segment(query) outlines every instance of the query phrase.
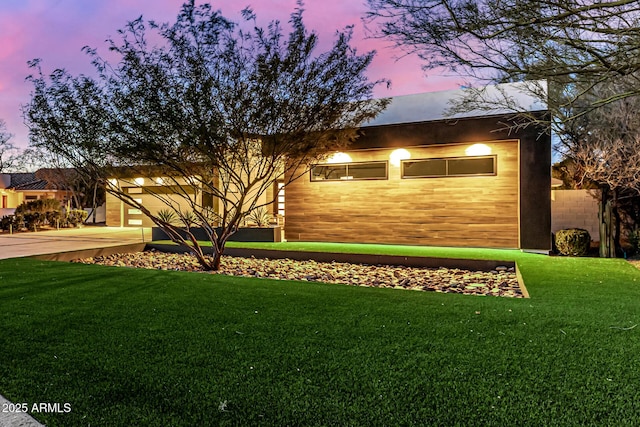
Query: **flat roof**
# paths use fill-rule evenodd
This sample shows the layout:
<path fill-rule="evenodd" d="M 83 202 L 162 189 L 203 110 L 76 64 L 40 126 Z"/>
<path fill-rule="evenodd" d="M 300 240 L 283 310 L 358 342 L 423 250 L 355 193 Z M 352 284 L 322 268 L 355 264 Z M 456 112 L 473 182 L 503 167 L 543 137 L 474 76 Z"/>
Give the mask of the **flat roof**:
<path fill-rule="evenodd" d="M 523 82 L 494 85 L 477 88 L 465 88 L 392 97 L 389 106 L 374 119 L 366 123 L 362 127 L 378 126 L 407 123 L 413 123 L 451 119 L 510 114 L 526 111 L 547 111 L 547 104 L 538 97 L 533 95 L 527 88 L 534 84 L 537 89 L 546 91 L 547 87 L 546 82 L 540 81 Z M 480 91 L 486 103 L 479 108 L 447 116 L 447 110 L 452 107 L 452 102 L 462 97 L 470 91 Z M 505 102 L 501 102 L 506 96 L 509 100 L 510 108 L 506 108 Z"/>

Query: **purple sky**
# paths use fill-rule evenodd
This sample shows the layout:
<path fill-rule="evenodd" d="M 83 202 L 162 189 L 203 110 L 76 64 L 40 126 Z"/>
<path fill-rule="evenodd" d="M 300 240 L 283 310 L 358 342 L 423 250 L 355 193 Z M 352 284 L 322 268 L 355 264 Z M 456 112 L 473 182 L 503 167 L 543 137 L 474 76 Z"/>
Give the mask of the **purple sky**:
<path fill-rule="evenodd" d="M 20 107 L 29 101 L 31 86 L 24 78 L 30 73 L 26 61 L 40 57 L 46 74 L 56 68 L 65 68 L 74 74 L 91 73 L 89 58 L 80 51 L 86 45 L 97 48 L 99 52 L 106 53 L 105 39 L 110 36 L 115 37 L 117 29 L 122 28 L 126 22 L 141 16 L 161 22 L 173 22 L 184 0 L 0 0 L 0 118 L 6 121 L 8 131 L 14 135 L 12 142 L 21 147 L 28 146 L 28 131 L 23 123 Z M 363 0 L 305 0 L 305 25 L 319 34 L 321 45 L 329 46 L 336 31 L 348 25 L 355 25 L 353 44 L 362 52 L 375 49 L 378 53 L 369 71 L 370 79 L 388 78 L 393 82 L 390 89 L 380 86 L 375 93 L 377 97 L 401 95 L 454 88 L 463 83 L 460 78 L 438 76 L 435 72 L 425 77 L 417 58 L 410 56 L 397 60 L 403 53 L 392 48 L 390 43 L 366 38 L 360 18 L 366 10 Z M 236 21 L 240 20 L 239 11 L 246 6 L 252 6 L 261 25 L 276 18 L 286 23 L 296 4 L 296 0 L 210 0 L 213 7 L 221 10 L 226 17 Z M 197 0 L 198 5 L 204 0 Z"/>

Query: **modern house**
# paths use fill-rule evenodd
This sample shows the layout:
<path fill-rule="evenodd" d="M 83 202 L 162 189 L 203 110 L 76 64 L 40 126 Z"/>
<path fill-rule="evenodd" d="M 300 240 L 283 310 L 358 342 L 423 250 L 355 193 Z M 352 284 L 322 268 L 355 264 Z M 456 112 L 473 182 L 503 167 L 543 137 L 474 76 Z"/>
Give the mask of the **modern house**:
<path fill-rule="evenodd" d="M 362 134 L 349 151 L 335 154 L 324 163 L 314 166 L 307 175 L 287 186 L 285 236 L 288 241 L 324 241 L 504 248 L 515 248 L 545 252 L 551 248 L 550 164 L 551 160 L 550 135 L 533 126 L 515 131 L 504 128 L 508 111 L 472 112 L 445 117 L 448 101 L 458 95 L 458 90 L 396 97 L 385 111 L 361 129 Z M 543 113 L 546 108 L 534 98 L 518 91 L 517 84 L 501 85 L 500 89 L 511 93 L 520 106 L 527 111 Z"/>
<path fill-rule="evenodd" d="M 468 112 L 451 116 L 445 116 L 450 100 L 459 95 L 457 90 L 395 97 L 384 112 L 361 128 L 361 135 L 347 152 L 333 153 L 324 163 L 315 165 L 303 176 L 282 189 L 272 211 L 284 215 L 285 238 L 290 241 L 322 241 L 506 248 L 515 248 L 545 252 L 551 249 L 551 219 L 550 180 L 551 144 L 549 134 L 534 126 L 513 130 L 505 129 L 505 120 L 513 111 L 500 110 Z M 147 226 L 152 224 L 138 210 L 128 207 L 113 197 L 107 196 L 107 225 L 126 226 Z M 487 88 L 513 95 L 518 108 L 542 115 L 547 108 L 536 99 L 520 91 L 516 83 Z M 150 180 L 130 180 L 117 183 L 153 210 L 159 209 L 147 194 L 157 190 L 158 184 Z"/>

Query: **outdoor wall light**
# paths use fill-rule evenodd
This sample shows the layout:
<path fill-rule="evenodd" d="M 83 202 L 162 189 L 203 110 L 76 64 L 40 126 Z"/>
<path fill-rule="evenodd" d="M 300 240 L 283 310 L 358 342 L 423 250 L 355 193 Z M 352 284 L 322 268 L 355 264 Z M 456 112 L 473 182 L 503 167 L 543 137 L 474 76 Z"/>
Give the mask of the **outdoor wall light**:
<path fill-rule="evenodd" d="M 134 179 L 134 183 L 139 186 L 142 186 L 144 183 L 144 178 L 139 177 Z"/>
<path fill-rule="evenodd" d="M 493 152 L 492 151 L 491 147 L 487 146 L 486 144 L 478 143 L 470 146 L 465 150 L 465 154 L 468 156 L 476 156 L 489 155 Z"/>
<path fill-rule="evenodd" d="M 392 152 L 391 152 L 389 157 L 391 165 L 397 167 L 401 166 L 400 165 L 402 160 L 406 160 L 411 158 L 411 155 L 409 151 L 405 149 L 397 149 Z"/>
<path fill-rule="evenodd" d="M 327 163 L 348 163 L 352 162 L 352 160 L 351 156 L 346 153 L 341 152 L 337 152 L 333 154 L 327 159 Z"/>
<path fill-rule="evenodd" d="M 158 177 L 154 179 L 157 185 L 164 185 L 166 183 L 166 179 L 162 177 Z"/>
<path fill-rule="evenodd" d="M 113 187 L 117 187 L 118 185 L 118 180 L 114 178 L 110 179 L 108 179 L 108 181 L 109 185 Z"/>

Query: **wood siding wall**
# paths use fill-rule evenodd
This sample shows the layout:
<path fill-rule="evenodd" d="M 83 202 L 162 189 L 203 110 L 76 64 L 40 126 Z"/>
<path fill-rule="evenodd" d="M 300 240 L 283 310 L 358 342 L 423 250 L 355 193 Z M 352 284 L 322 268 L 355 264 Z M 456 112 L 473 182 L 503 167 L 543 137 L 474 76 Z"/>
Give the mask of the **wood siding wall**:
<path fill-rule="evenodd" d="M 309 173 L 287 186 L 285 236 L 288 241 L 321 241 L 410 244 L 450 246 L 519 248 L 519 183 L 518 140 L 509 141 L 485 142 L 497 157 L 497 176 L 489 176 L 400 179 L 400 168 L 389 164 L 389 180 L 310 182 Z M 454 144 L 425 147 L 408 147 L 412 159 L 465 156 L 465 150 L 470 144 Z M 388 160 L 392 149 L 349 151 L 354 162 L 363 161 Z"/>

